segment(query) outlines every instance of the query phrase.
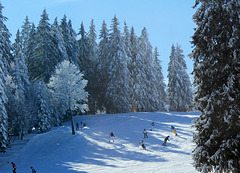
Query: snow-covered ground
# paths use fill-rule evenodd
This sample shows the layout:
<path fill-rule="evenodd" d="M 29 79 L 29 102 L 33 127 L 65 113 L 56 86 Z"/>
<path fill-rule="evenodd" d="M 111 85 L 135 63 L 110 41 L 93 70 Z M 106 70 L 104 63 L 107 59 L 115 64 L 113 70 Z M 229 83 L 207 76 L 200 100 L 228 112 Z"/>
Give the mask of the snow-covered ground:
<path fill-rule="evenodd" d="M 75 122 L 84 122 L 88 125 L 80 131 L 77 131 L 75 136 L 71 134 L 71 130 L 70 123 L 65 123 L 64 126 L 53 128 L 47 133 L 31 135 L 26 137 L 27 141 L 25 145 L 14 145 L 4 153 L 0 153 L 0 173 L 7 173 L 11 172 L 11 160 L 17 165 L 17 173 L 31 173 L 30 166 L 34 167 L 38 173 L 126 173 L 192 173 L 197 172 L 190 163 L 192 163 L 191 152 L 194 145 L 192 142 L 192 120 L 199 116 L 199 112 L 158 112 L 156 113 L 138 113 L 106 115 L 83 116 L 75 117 Z M 143 131 L 144 127 L 148 132 L 149 138 L 143 140 L 148 150 L 143 150 L 139 147 L 139 143 L 143 138 Z M 115 136 L 115 142 L 109 142 L 109 135 L 112 130 Z M 169 134 L 170 140 L 166 146 L 162 146 L 163 140 Z M 175 136 L 169 127 L 174 125 L 179 136 Z M 151 132 L 152 126 L 152 122 L 154 122 L 153 130 Z"/>

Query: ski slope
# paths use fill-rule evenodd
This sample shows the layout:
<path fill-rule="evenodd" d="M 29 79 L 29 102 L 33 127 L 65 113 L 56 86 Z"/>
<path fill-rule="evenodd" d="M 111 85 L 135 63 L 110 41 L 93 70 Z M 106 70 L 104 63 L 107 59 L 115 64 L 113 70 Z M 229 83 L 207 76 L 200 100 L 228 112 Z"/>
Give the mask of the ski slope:
<path fill-rule="evenodd" d="M 191 152 L 194 145 L 192 142 L 192 120 L 199 116 L 199 112 L 157 112 L 155 113 L 133 113 L 123 114 L 82 116 L 74 117 L 75 123 L 85 122 L 88 125 L 80 131 L 77 131 L 75 136 L 71 134 L 71 127 L 69 122 L 60 127 L 56 127 L 46 133 L 33 135 L 25 145 L 21 147 L 14 146 L 5 153 L 0 153 L 0 173 L 7 173 L 11 172 L 11 160 L 17 165 L 17 173 L 31 173 L 30 166 L 34 167 L 38 173 L 126 173 L 167 173 L 171 172 L 182 173 L 192 173 L 197 172 L 191 164 L 192 162 Z M 148 150 L 144 150 L 139 147 L 139 143 L 143 138 L 143 128 L 147 130 L 149 138 L 144 139 L 144 143 Z M 170 137 L 170 141 L 168 141 L 167 146 L 162 146 L 163 140 L 168 134 Z M 109 142 L 109 135 L 112 130 L 115 136 L 115 142 Z M 169 127 L 174 125 L 179 136 L 175 136 Z M 151 123 L 154 122 L 153 130 Z"/>

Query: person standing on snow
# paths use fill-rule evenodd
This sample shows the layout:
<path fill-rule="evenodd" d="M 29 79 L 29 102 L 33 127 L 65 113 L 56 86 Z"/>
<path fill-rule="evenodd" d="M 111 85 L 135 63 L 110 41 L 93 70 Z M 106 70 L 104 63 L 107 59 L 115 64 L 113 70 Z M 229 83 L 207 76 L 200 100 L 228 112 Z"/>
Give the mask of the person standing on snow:
<path fill-rule="evenodd" d="M 16 165 L 12 162 L 11 162 L 13 169 L 13 173 L 16 173 Z"/>
<path fill-rule="evenodd" d="M 79 125 L 80 124 L 76 123 L 76 131 L 80 130 L 79 129 Z"/>
<path fill-rule="evenodd" d="M 171 126 L 171 130 L 173 131 L 176 136 L 177 136 L 176 130 L 174 126 Z"/>
<path fill-rule="evenodd" d="M 32 167 L 29 168 L 32 170 L 32 173 L 36 173 L 36 170 Z"/>
<path fill-rule="evenodd" d="M 109 138 L 109 143 L 112 139 L 114 143 L 114 137 L 115 137 L 112 131 L 109 135 L 110 139 Z"/>
<path fill-rule="evenodd" d="M 146 129 L 143 130 L 144 138 L 148 138 L 147 132 Z"/>
<path fill-rule="evenodd" d="M 167 141 L 171 141 L 169 139 L 170 136 L 168 136 L 164 139 L 164 143 L 161 145 L 166 146 Z"/>

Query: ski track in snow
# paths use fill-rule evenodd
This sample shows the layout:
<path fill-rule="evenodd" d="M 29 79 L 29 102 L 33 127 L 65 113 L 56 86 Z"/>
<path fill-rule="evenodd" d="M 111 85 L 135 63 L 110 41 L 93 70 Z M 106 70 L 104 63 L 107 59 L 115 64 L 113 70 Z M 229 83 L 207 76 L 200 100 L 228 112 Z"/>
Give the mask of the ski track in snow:
<path fill-rule="evenodd" d="M 192 142 L 192 120 L 198 118 L 199 112 L 157 112 L 155 113 L 136 113 L 80 116 L 74 118 L 75 123 L 85 122 L 88 125 L 80 131 L 77 131 L 75 136 L 71 134 L 70 122 L 66 123 L 60 127 L 54 127 L 51 131 L 41 134 L 33 134 L 25 137 L 27 140 L 25 145 L 21 145 L 17 143 L 8 149 L 6 153 L 0 153 L 0 173 L 8 173 L 12 170 L 10 162 L 13 161 L 17 166 L 17 173 L 31 173 L 30 166 L 34 167 L 38 173 L 133 173 L 192 173 L 197 172 L 193 167 L 191 163 L 193 162 L 191 152 L 194 146 Z M 109 134 L 112 131 L 116 137 L 114 142 L 109 142 Z M 162 146 L 163 140 L 168 134 L 171 140 L 167 142 L 167 146 Z M 143 140 L 147 148 L 145 151 L 139 147 L 140 140 Z M 175 136 L 169 127 L 174 125 L 179 136 Z M 143 139 L 143 128 L 147 130 L 149 138 Z M 151 125 L 154 121 L 153 131 Z"/>

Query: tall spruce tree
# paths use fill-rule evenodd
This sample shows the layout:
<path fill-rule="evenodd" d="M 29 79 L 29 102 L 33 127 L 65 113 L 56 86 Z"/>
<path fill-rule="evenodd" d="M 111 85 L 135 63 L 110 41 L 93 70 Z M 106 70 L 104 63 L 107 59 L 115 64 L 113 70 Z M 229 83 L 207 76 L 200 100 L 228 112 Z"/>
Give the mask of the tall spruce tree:
<path fill-rule="evenodd" d="M 184 59 L 184 55 L 181 53 L 183 52 L 180 47 L 181 46 L 176 46 L 172 45 L 171 50 L 170 61 L 168 65 L 168 94 L 169 110 L 172 111 L 186 111 L 188 108 L 192 103 L 192 93 L 190 80 L 188 75 L 186 72 L 186 64 Z"/>
<path fill-rule="evenodd" d="M 89 54 L 87 35 L 87 33 L 85 31 L 83 23 L 81 23 L 80 29 L 78 34 L 79 34 L 81 38 L 78 40 L 79 54 L 79 65 L 80 69 L 84 75 L 87 80 L 87 74 L 88 68 L 91 68 L 91 63 L 88 61 L 90 61 L 88 56 Z"/>
<path fill-rule="evenodd" d="M 167 100 L 167 95 L 165 89 L 166 89 L 166 85 L 164 81 L 164 75 L 163 77 L 161 62 L 159 58 L 159 54 L 157 48 L 158 47 L 155 47 L 154 52 L 154 60 L 153 64 L 154 68 L 154 72 L 153 70 L 156 79 L 153 84 L 157 86 L 156 87 L 157 89 L 155 94 L 154 94 L 156 98 L 156 105 L 155 105 L 158 109 L 162 111 L 165 110 L 165 104 Z"/>
<path fill-rule="evenodd" d="M 89 67 L 87 70 L 87 77 L 88 83 L 86 89 L 86 90 L 89 94 L 88 103 L 89 109 L 89 113 L 94 114 L 97 110 L 97 90 L 98 90 L 96 82 L 97 78 L 96 77 L 97 57 L 97 53 L 98 49 L 96 41 L 97 37 L 97 36 L 95 28 L 94 20 L 91 20 L 91 21 L 88 34 L 87 36 L 88 48 L 88 53 Z"/>
<path fill-rule="evenodd" d="M 104 21 L 103 21 L 101 29 L 99 38 L 100 40 L 98 46 L 98 51 L 97 68 L 96 72 L 97 80 L 97 89 L 98 87 L 97 94 L 97 109 L 101 111 L 104 111 L 106 106 L 106 98 L 105 100 L 106 91 L 108 83 L 108 78 L 107 71 L 108 67 L 107 63 L 109 60 L 109 53 L 108 55 L 109 49 L 109 33 L 106 22 Z"/>
<path fill-rule="evenodd" d="M 64 46 L 66 50 L 68 58 L 68 60 L 78 66 L 79 66 L 78 52 L 79 50 L 78 46 L 77 39 L 76 40 L 77 35 L 73 28 L 72 27 L 72 23 L 70 19 L 67 23 L 67 17 L 65 14 L 61 21 L 61 23 L 60 25 L 63 37 L 64 42 Z"/>
<path fill-rule="evenodd" d="M 54 47 L 54 52 L 53 52 L 58 62 L 59 63 L 63 61 L 68 59 L 67 51 L 66 50 L 63 37 L 62 33 L 61 28 L 58 24 L 57 18 L 55 18 L 54 22 L 51 27 L 51 31 Z"/>
<path fill-rule="evenodd" d="M 3 7 L 0 1 L 0 150 L 4 150 L 7 146 L 9 141 L 8 134 L 8 117 L 5 105 L 7 102 L 7 97 L 5 91 L 5 78 L 7 74 L 8 76 L 9 64 L 12 56 L 11 53 L 12 48 L 10 40 L 11 35 L 8 29 L 4 23 L 6 22 L 7 18 L 2 14 Z"/>
<path fill-rule="evenodd" d="M 34 23 L 32 23 L 31 28 L 31 30 L 29 34 L 29 38 L 27 39 L 26 44 L 27 45 L 23 46 L 23 52 L 25 55 L 25 62 L 28 69 L 28 73 L 30 69 L 29 67 L 30 65 L 30 60 L 34 54 L 34 50 L 37 44 L 36 40 L 35 42 L 36 33 L 36 29 Z"/>
<path fill-rule="evenodd" d="M 191 56 L 194 61 L 194 83 L 197 89 L 195 98 L 196 108 L 202 113 L 195 121 L 196 134 L 194 133 L 193 141 L 197 144 L 193 152 L 194 165 L 197 170 L 203 172 L 214 171 L 212 172 L 240 173 L 240 106 L 239 102 L 240 98 L 240 41 L 239 37 L 240 33 L 240 2 L 235 0 L 210 0 L 206 1 L 200 0 L 196 0 L 194 8 L 198 7 L 197 12 L 193 15 L 193 19 L 197 26 L 194 33 L 192 43 L 194 47 Z"/>
<path fill-rule="evenodd" d="M 11 74 L 11 84 L 8 89 L 9 103 L 7 104 L 8 109 L 7 109 L 9 116 L 9 129 L 11 130 L 11 134 L 14 135 L 20 135 L 22 136 L 28 132 L 32 128 L 31 123 L 30 114 L 28 111 L 29 100 L 28 102 L 29 95 L 30 85 L 29 79 L 25 62 L 25 56 L 23 52 L 22 51 L 22 46 L 19 29 L 17 32 L 15 41 L 13 45 L 13 55 L 14 59 L 11 65 L 10 76 Z"/>
<path fill-rule="evenodd" d="M 25 19 L 25 20 L 21 28 L 22 28 L 21 33 L 21 38 L 22 48 L 22 52 L 25 53 L 28 43 L 28 42 L 30 38 L 30 34 L 32 29 L 32 25 L 29 21 L 29 19 L 27 15 Z"/>
<path fill-rule="evenodd" d="M 135 34 L 134 29 L 132 26 L 131 29 L 129 39 L 129 62 L 128 67 L 130 74 L 129 86 L 130 92 L 130 102 L 132 105 L 136 105 L 138 111 L 140 111 L 144 106 L 144 98 L 142 93 L 144 92 L 142 83 L 143 83 L 145 75 L 143 70 L 142 70 L 144 66 L 138 42 L 138 38 Z"/>
<path fill-rule="evenodd" d="M 35 46 L 33 50 L 30 58 L 28 67 L 30 80 L 35 81 L 43 79 L 43 80 L 46 84 L 48 82 L 50 77 L 54 71 L 55 67 L 60 60 L 59 61 L 59 56 L 57 56 L 55 51 L 56 49 L 54 42 L 54 40 L 49 22 L 48 13 L 47 15 L 46 9 L 44 9 L 34 38 L 34 44 Z"/>
<path fill-rule="evenodd" d="M 128 61 L 127 56 L 125 51 L 122 37 L 119 26 L 119 22 L 116 16 L 112 19 L 111 29 L 110 27 L 109 46 L 109 58 L 107 63 L 107 67 L 108 83 L 105 99 L 107 99 L 107 103 L 106 108 L 108 113 L 115 113 L 128 112 L 130 108 L 129 107 L 129 72 L 127 67 Z"/>
<path fill-rule="evenodd" d="M 156 79 L 153 72 L 153 59 L 152 46 L 149 40 L 149 36 L 146 28 L 144 27 L 138 40 L 139 48 L 142 64 L 143 78 L 141 86 L 142 88 L 141 90 L 142 100 L 143 98 L 142 103 L 144 100 L 144 104 L 142 108 L 140 108 L 144 111 L 152 112 L 153 111 L 157 111 L 158 109 L 155 103 L 157 102 L 156 98 L 157 99 L 153 93 L 157 93 L 157 89 L 155 85 L 153 84 Z"/>

